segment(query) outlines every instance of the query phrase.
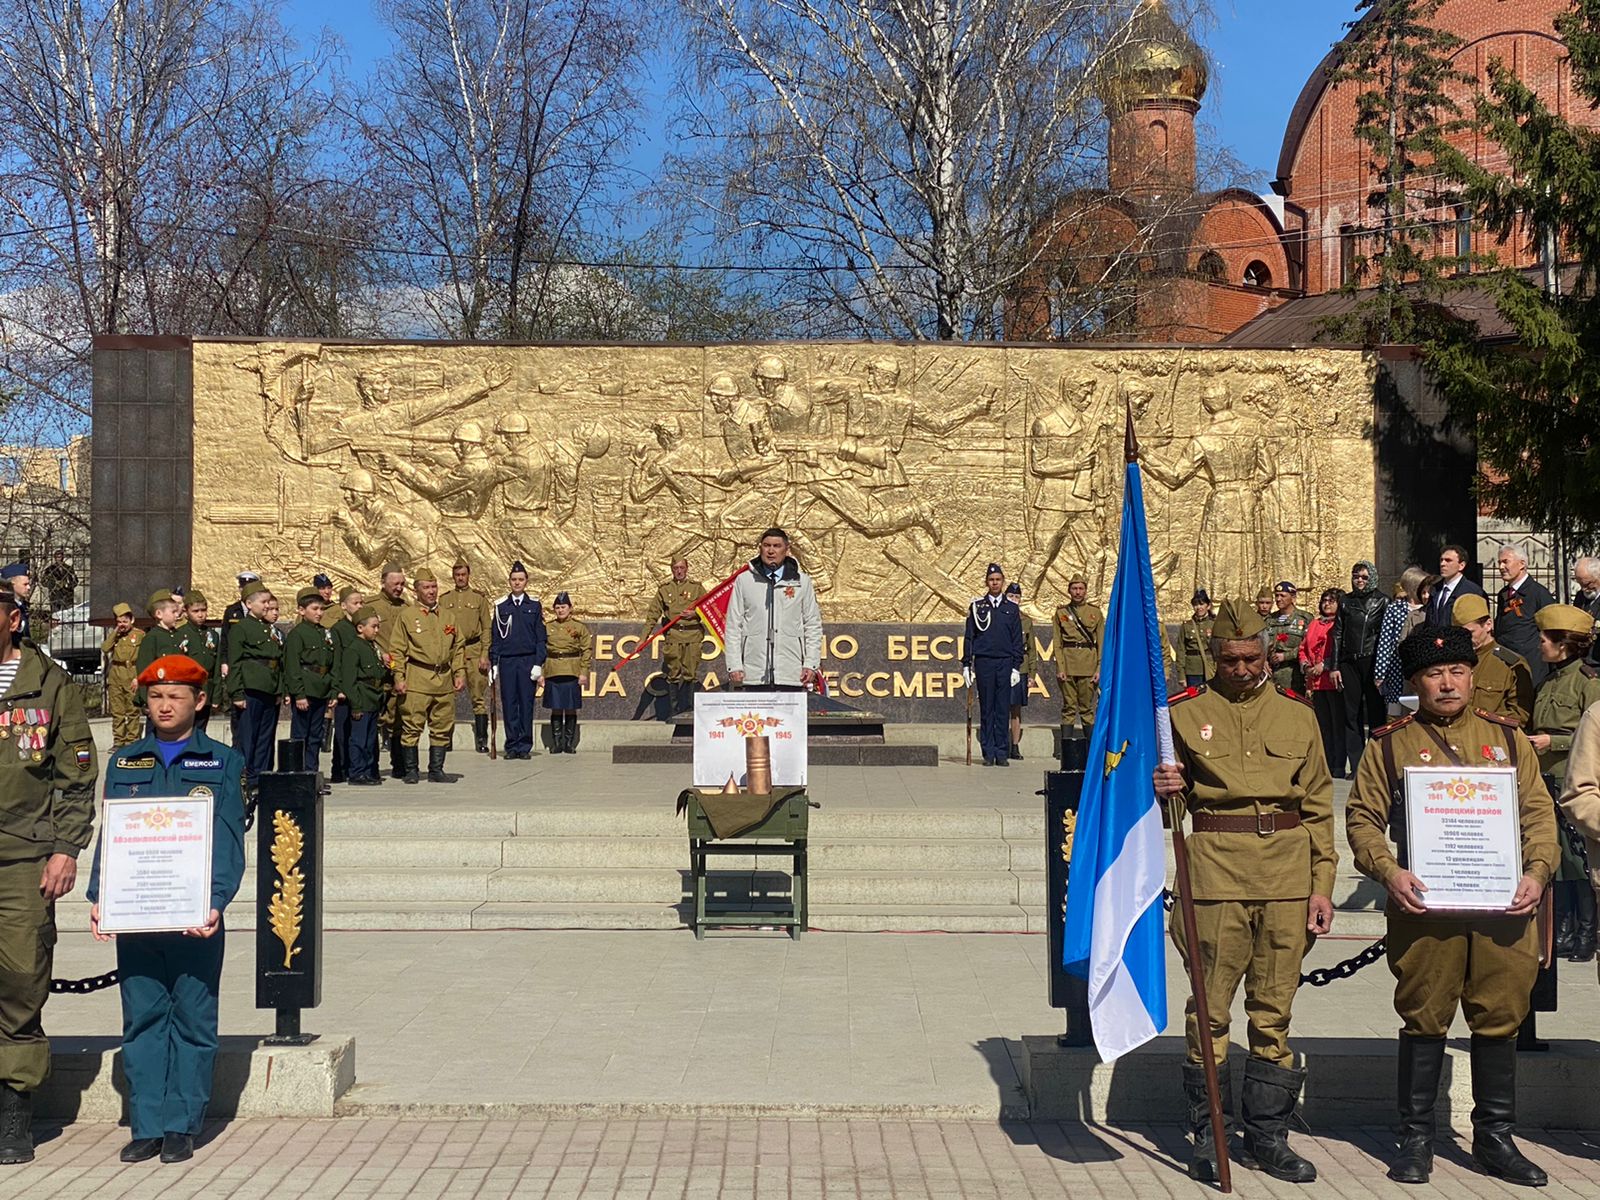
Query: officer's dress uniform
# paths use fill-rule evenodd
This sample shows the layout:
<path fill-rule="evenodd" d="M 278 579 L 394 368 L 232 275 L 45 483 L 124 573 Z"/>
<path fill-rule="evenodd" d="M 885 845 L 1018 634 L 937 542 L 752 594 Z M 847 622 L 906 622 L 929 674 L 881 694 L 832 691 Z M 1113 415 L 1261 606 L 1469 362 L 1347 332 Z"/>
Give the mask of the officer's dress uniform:
<path fill-rule="evenodd" d="M 341 682 L 337 692 L 344 697 L 336 700 L 333 716 L 333 744 L 330 782 L 337 783 L 345 781 L 349 778 L 349 744 L 351 736 L 351 709 L 348 696 Z M 335 641 L 337 662 L 342 663 L 345 655 L 351 652 L 354 642 L 359 640 L 354 624 L 341 608 L 336 621 L 330 627 Z"/>
<path fill-rule="evenodd" d="M 376 758 L 377 754 L 378 715 L 386 702 L 392 676 L 376 643 L 357 636 L 339 655 L 340 687 L 345 696 L 349 716 L 347 737 L 348 755 L 348 780 L 352 783 L 379 783 Z"/>
<path fill-rule="evenodd" d="M 964 633 L 963 665 L 973 670 L 980 712 L 980 743 L 985 763 L 1003 765 L 1009 762 L 1009 717 L 1012 671 L 1020 672 L 1024 656 L 1023 635 L 1019 609 L 1001 596 L 984 595 L 973 600 L 969 606 Z"/>
<path fill-rule="evenodd" d="M 1332 895 L 1337 857 L 1334 843 L 1332 782 L 1312 707 L 1265 682 L 1235 698 L 1202 686 L 1179 694 L 1169 705 L 1177 754 L 1189 784 L 1185 802 L 1194 829 L 1187 841 L 1197 930 L 1203 962 L 1214 1055 L 1219 1064 L 1226 1062 L 1232 1002 L 1242 980 L 1245 984 L 1250 1054 L 1246 1061 L 1241 1111 L 1247 1135 L 1256 1140 L 1258 1155 L 1276 1145 L 1293 1158 L 1283 1138 L 1306 1072 L 1294 1069 L 1288 1034 L 1302 963 L 1315 937 L 1307 930 L 1309 897 Z M 1184 1081 L 1198 1160 L 1214 1161 L 1196 1016 L 1192 997 L 1187 1007 Z M 1170 926 L 1172 939 L 1187 960 L 1180 912 L 1174 911 Z"/>
<path fill-rule="evenodd" d="M 55 853 L 76 857 L 89 844 L 94 816 L 98 758 L 77 687 L 58 665 L 32 646 L 21 646 L 15 679 L 0 700 L 0 1135 L 9 1150 L 27 1143 L 26 1153 L 5 1153 L 5 1161 L 24 1161 L 32 1155 L 28 1126 L 29 1096 L 50 1073 L 50 1049 L 40 1016 L 48 995 L 56 933 L 53 904 L 44 902 L 39 886 L 46 861 Z"/>
<path fill-rule="evenodd" d="M 108 633 L 102 647 L 114 746 L 126 745 L 141 736 L 141 714 L 133 693 L 138 670 L 135 664 L 143 632 L 135 627 L 121 634 L 113 628 Z"/>
<path fill-rule="evenodd" d="M 325 734 L 328 703 L 337 695 L 338 644 L 333 631 L 317 622 L 302 620 L 290 629 L 285 638 L 283 649 L 282 690 L 291 698 L 290 723 L 290 738 L 304 743 L 304 767 L 308 771 L 316 772 Z M 302 710 L 297 702 L 307 700 L 306 708 Z"/>
<path fill-rule="evenodd" d="M 429 609 L 419 601 L 408 607 L 403 619 L 397 623 L 390 644 L 395 678 L 404 681 L 406 691 L 401 697 L 402 750 L 406 782 L 418 781 L 418 749 L 424 726 L 429 730 L 429 782 L 454 782 L 456 778 L 443 774 L 446 753 L 452 748 L 455 719 L 454 684 L 464 682 L 466 666 L 463 645 L 457 631 L 437 603 Z"/>
<path fill-rule="evenodd" d="M 123 1063 L 129 1086 L 128 1109 L 131 1134 L 134 1139 L 158 1138 L 168 1133 L 199 1134 L 209 1100 L 218 1040 L 218 996 L 226 936 L 221 926 L 210 938 L 187 937 L 181 933 L 120 933 L 115 939 L 123 1017 Z M 245 867 L 244 844 L 243 758 L 235 751 L 197 728 L 170 760 L 155 736 L 148 736 L 111 754 L 107 764 L 106 797 L 186 797 L 209 793 L 213 800 L 213 849 L 210 906 L 222 914 L 238 891 Z M 86 898 L 98 903 L 100 847 L 98 843 Z"/>
<path fill-rule="evenodd" d="M 1192 687 L 1203 685 L 1211 677 L 1213 666 L 1210 654 L 1209 644 L 1215 621 L 1215 614 L 1201 618 L 1188 620 L 1181 623 L 1179 636 L 1181 665 L 1186 685 Z"/>
<path fill-rule="evenodd" d="M 577 712 L 582 706 L 582 684 L 592 668 L 593 636 L 585 623 L 570 615 L 565 619 L 552 620 L 547 627 L 547 654 L 543 684 L 543 700 L 545 708 L 551 711 L 550 734 L 553 753 L 575 753 L 579 737 Z"/>
<path fill-rule="evenodd" d="M 506 751 L 508 756 L 526 758 L 532 753 L 535 688 L 531 668 L 538 667 L 542 672 L 547 653 L 546 626 L 539 601 L 526 594 L 520 597 L 507 595 L 495 604 L 492 617 L 490 658 L 498 673 L 505 726 Z"/>
<path fill-rule="evenodd" d="M 479 662 L 488 657 L 488 640 L 490 636 L 490 600 L 484 593 L 469 585 L 466 589 L 453 589 L 440 595 L 439 606 L 458 631 L 463 643 L 467 676 L 467 687 L 473 719 L 475 750 L 480 753 L 488 753 L 488 675 L 479 669 Z"/>
<path fill-rule="evenodd" d="M 1474 1155 L 1484 1139 L 1509 1138 L 1515 1117 L 1516 1034 L 1527 1014 L 1541 956 L 1536 921 L 1532 916 L 1448 913 L 1407 914 L 1390 902 L 1386 909 L 1388 964 L 1397 981 L 1393 1005 L 1400 1017 L 1399 1090 L 1404 1158 L 1409 1147 L 1425 1159 L 1419 1183 L 1431 1168 L 1434 1110 L 1448 1032 L 1459 1005 L 1471 1031 Z M 1405 768 L 1415 766 L 1512 766 L 1517 772 L 1522 871 L 1547 886 L 1558 857 L 1554 810 L 1530 742 L 1508 719 L 1468 708 L 1450 719 L 1422 711 L 1377 730 L 1359 766 L 1346 808 L 1347 835 L 1358 870 L 1383 885 L 1407 864 L 1404 819 Z M 1429 636 L 1438 629 L 1426 625 L 1407 639 Z"/>
<path fill-rule="evenodd" d="M 272 770 L 284 651 L 284 635 L 276 626 L 247 611 L 228 639 L 229 673 L 227 682 L 231 700 L 244 702 L 236 746 L 245 759 L 245 787 L 252 792 L 258 785 L 260 774 Z"/>
<path fill-rule="evenodd" d="M 1069 604 L 1058 606 L 1054 620 L 1056 674 L 1065 678 L 1061 684 L 1062 706 L 1060 722 L 1063 732 L 1081 724 L 1085 740 L 1091 736 L 1099 693 L 1097 680 L 1104 630 L 1104 617 L 1099 608 L 1091 604 Z"/>
<path fill-rule="evenodd" d="M 674 713 L 686 709 L 692 701 L 692 694 L 699 681 L 705 629 L 701 617 L 690 607 L 707 591 L 700 582 L 687 579 L 681 582 L 669 579 L 659 584 L 646 615 L 643 636 L 647 636 L 669 620 L 684 614 L 660 639 L 662 646 L 662 669 Z"/>

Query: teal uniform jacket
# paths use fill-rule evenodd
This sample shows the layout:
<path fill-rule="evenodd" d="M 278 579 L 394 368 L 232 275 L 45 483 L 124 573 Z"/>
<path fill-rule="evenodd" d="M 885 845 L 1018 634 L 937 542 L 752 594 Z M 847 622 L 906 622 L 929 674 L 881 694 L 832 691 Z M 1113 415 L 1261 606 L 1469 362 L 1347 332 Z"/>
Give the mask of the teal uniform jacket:
<path fill-rule="evenodd" d="M 284 635 L 274 626 L 248 612 L 232 630 L 227 639 L 228 682 L 231 700 L 242 699 L 242 691 L 249 690 L 273 696 L 281 695 L 281 673 L 284 654 Z"/>
<path fill-rule="evenodd" d="M 209 939 L 194 938 L 178 933 L 119 934 L 115 941 L 123 1015 L 123 1059 L 129 1086 L 129 1121 L 133 1138 L 155 1138 L 169 1132 L 199 1134 L 210 1097 L 218 1034 L 218 997 L 225 936 L 221 926 Z M 170 765 L 164 765 L 154 737 L 149 735 L 110 753 L 105 772 L 105 796 L 184 797 L 208 788 L 214 800 L 211 906 L 223 914 L 240 887 L 245 865 L 244 845 L 243 758 L 234 750 L 197 729 Z M 98 902 L 100 851 L 98 843 L 86 893 L 90 903 Z"/>

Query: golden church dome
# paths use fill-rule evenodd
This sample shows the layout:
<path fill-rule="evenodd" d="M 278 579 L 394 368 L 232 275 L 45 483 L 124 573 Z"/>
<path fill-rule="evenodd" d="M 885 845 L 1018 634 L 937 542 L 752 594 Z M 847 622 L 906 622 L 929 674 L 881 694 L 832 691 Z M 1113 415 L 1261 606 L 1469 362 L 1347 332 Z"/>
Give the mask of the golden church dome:
<path fill-rule="evenodd" d="M 1108 54 L 1099 67 L 1101 81 L 1099 91 L 1103 100 L 1114 110 L 1124 110 L 1137 102 L 1149 100 L 1187 100 L 1199 104 L 1208 85 L 1208 67 L 1205 53 L 1171 15 L 1165 0 L 1142 0 L 1119 47 Z"/>

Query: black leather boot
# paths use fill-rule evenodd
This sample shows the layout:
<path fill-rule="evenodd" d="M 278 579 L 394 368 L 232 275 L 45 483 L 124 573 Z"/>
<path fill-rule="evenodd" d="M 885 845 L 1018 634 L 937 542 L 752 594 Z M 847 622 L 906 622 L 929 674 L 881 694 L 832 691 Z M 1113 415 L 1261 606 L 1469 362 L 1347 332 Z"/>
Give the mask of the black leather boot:
<path fill-rule="evenodd" d="M 1597 908 L 1595 891 L 1588 881 L 1579 881 L 1580 892 L 1574 906 L 1574 930 L 1573 947 L 1568 960 L 1579 963 L 1593 961 L 1596 956 L 1597 930 L 1596 926 Z"/>
<path fill-rule="evenodd" d="M 1010 758 L 1014 760 L 1020 761 L 1024 758 L 1021 752 L 1019 743 L 1013 741 L 1010 746 Z"/>
<path fill-rule="evenodd" d="M 566 753 L 575 754 L 579 743 L 580 735 L 578 716 L 576 712 L 570 712 L 565 715 L 566 733 Z"/>
<path fill-rule="evenodd" d="M 390 773 L 391 777 L 397 779 L 404 779 L 406 772 L 405 764 L 406 760 L 400 732 L 397 728 L 389 737 Z"/>
<path fill-rule="evenodd" d="M 1429 1182 L 1433 1162 L 1433 1143 L 1436 1131 L 1436 1108 L 1438 1087 L 1445 1055 L 1446 1039 L 1442 1037 L 1421 1037 L 1402 1034 L 1399 1040 L 1398 1067 L 1398 1102 L 1400 1118 L 1400 1140 L 1397 1154 L 1387 1173 L 1388 1178 L 1397 1182 L 1418 1184 Z"/>
<path fill-rule="evenodd" d="M 1313 1164 L 1294 1153 L 1288 1144 L 1287 1125 L 1294 1112 L 1306 1074 L 1304 1070 L 1282 1067 L 1252 1055 L 1246 1059 L 1242 1093 L 1241 1119 L 1247 1148 L 1262 1171 L 1278 1179 L 1293 1183 L 1314 1182 L 1318 1174 Z"/>
<path fill-rule="evenodd" d="M 547 725 L 552 755 L 564 753 L 564 734 L 562 724 L 558 716 L 552 715 Z"/>
<path fill-rule="evenodd" d="M 419 747 L 401 747 L 403 771 L 401 777 L 405 784 L 416 784 L 420 782 L 419 764 Z"/>
<path fill-rule="evenodd" d="M 35 1158 L 31 1129 L 32 1101 L 31 1093 L 20 1092 L 0 1083 L 0 1164 L 20 1164 L 30 1162 Z"/>
<path fill-rule="evenodd" d="M 1473 1135 L 1472 1156 L 1477 1165 L 1489 1175 L 1520 1186 L 1541 1187 L 1547 1184 L 1547 1173 L 1522 1155 L 1513 1139 L 1516 1116 L 1516 1073 L 1517 1051 L 1515 1038 L 1490 1038 L 1474 1035 L 1471 1040 L 1471 1076 L 1474 1105 L 1472 1112 Z"/>
<path fill-rule="evenodd" d="M 1552 884 L 1552 902 L 1556 919 L 1553 948 L 1554 956 L 1568 958 L 1573 954 L 1575 933 L 1574 886 L 1573 881 L 1561 880 Z M 1590 884 L 1583 880 L 1583 888 L 1588 889 Z"/>
<path fill-rule="evenodd" d="M 1189 1168 L 1189 1176 L 1199 1182 L 1212 1183 L 1218 1179 L 1217 1153 L 1211 1119 L 1203 1065 L 1185 1061 L 1182 1068 L 1188 1127 L 1193 1140 L 1193 1147 Z M 1225 1062 L 1218 1070 L 1219 1097 L 1223 1113 L 1225 1133 L 1231 1129 L 1233 1104 L 1232 1093 L 1232 1073 Z"/>
<path fill-rule="evenodd" d="M 428 771 L 427 778 L 430 783 L 448 783 L 452 784 L 458 781 L 459 775 L 446 773 L 444 767 L 447 751 L 441 747 L 430 746 Z"/>
<path fill-rule="evenodd" d="M 474 715 L 473 721 L 475 744 L 475 752 L 486 755 L 488 751 L 488 715 Z"/>

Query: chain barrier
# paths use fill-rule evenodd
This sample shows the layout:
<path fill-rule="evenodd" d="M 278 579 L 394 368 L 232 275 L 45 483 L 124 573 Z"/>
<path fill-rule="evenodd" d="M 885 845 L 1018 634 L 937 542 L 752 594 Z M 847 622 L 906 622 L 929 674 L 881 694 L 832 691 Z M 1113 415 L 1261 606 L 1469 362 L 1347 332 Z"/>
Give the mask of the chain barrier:
<path fill-rule="evenodd" d="M 1351 978 L 1359 971 L 1383 959 L 1386 952 L 1386 938 L 1381 938 L 1349 959 L 1325 968 L 1319 968 L 1300 976 L 1301 984 L 1313 987 L 1324 987 L 1338 980 Z M 1163 889 L 1163 907 L 1168 912 L 1172 911 L 1176 898 L 1170 889 Z"/>
<path fill-rule="evenodd" d="M 49 989 L 51 994 L 88 994 L 115 986 L 119 983 L 119 975 L 116 970 L 101 975 L 72 980 L 68 979 L 51 979 Z"/>

